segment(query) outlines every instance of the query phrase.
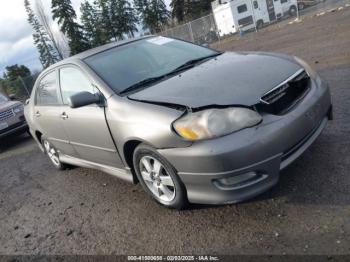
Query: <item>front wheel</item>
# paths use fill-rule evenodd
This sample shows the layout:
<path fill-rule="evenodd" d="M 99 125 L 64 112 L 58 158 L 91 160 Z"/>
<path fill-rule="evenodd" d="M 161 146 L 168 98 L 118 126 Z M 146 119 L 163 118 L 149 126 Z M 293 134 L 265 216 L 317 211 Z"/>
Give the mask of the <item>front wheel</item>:
<path fill-rule="evenodd" d="M 155 199 L 159 203 L 169 208 L 182 209 L 186 207 L 188 203 L 185 188 L 182 182 L 177 175 L 175 170 L 169 162 L 160 155 L 159 155 L 155 149 L 147 145 L 141 144 L 135 150 L 133 160 L 134 168 L 138 179 L 143 189 Z"/>
<path fill-rule="evenodd" d="M 55 148 L 46 138 L 42 138 L 42 145 L 46 154 L 49 158 L 55 167 L 55 168 L 59 170 L 63 170 L 68 168 L 68 165 L 61 163 L 60 158 L 59 160 L 59 155 L 56 149 Z"/>

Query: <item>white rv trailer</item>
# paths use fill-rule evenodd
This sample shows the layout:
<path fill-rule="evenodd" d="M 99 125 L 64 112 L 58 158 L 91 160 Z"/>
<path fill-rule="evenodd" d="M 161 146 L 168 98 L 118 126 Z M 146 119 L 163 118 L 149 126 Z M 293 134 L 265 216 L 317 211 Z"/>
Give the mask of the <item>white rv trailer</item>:
<path fill-rule="evenodd" d="M 220 36 L 233 34 L 239 31 L 246 31 L 255 28 L 260 28 L 267 24 L 268 24 L 281 18 L 287 14 L 292 14 L 294 15 L 297 10 L 297 0 L 233 0 L 229 1 L 217 0 L 212 5 L 213 12 L 219 32 Z"/>

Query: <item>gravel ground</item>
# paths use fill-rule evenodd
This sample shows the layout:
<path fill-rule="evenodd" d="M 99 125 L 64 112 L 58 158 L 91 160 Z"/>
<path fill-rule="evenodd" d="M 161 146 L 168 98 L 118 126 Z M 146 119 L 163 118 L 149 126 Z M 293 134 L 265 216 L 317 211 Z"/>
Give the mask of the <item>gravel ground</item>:
<path fill-rule="evenodd" d="M 350 248 L 350 100 L 350 8 L 280 28 L 247 35 L 240 39 L 231 39 L 221 43 L 219 48 L 229 50 L 262 50 L 282 52 L 300 56 L 315 66 L 329 83 L 333 97 L 335 118 L 326 128 L 319 138 L 298 161 L 282 172 L 279 184 L 264 194 L 246 203 L 214 207 L 210 206 L 196 206 L 181 212 L 163 208 L 148 198 L 139 185 L 135 186 L 98 171 L 78 168 L 58 173 L 27 135 L 1 141 L 0 169 L 0 254 L 193 254 L 350 254 Z"/>

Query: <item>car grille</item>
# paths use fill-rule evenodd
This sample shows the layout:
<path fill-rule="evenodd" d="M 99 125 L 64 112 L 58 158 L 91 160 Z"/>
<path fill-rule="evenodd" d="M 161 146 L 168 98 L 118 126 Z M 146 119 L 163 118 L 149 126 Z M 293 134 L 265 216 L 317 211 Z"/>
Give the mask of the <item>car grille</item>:
<path fill-rule="evenodd" d="M 2 121 L 12 117 L 15 116 L 13 109 L 11 109 L 1 112 L 0 113 L 0 121 Z"/>
<path fill-rule="evenodd" d="M 260 104 L 257 106 L 259 110 L 269 113 L 279 115 L 285 114 L 289 111 L 300 102 L 310 89 L 310 78 L 305 70 L 299 70 L 295 74 L 285 81 L 262 96 L 260 100 Z"/>

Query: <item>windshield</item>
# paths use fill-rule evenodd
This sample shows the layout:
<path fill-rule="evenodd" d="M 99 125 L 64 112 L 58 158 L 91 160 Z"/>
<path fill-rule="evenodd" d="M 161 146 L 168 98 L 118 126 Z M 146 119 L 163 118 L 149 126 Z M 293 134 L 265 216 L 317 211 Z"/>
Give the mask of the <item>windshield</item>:
<path fill-rule="evenodd" d="M 85 62 L 113 89 L 116 93 L 120 93 L 130 87 L 146 79 L 157 77 L 168 74 L 189 61 L 205 57 L 214 55 L 219 53 L 213 50 L 203 47 L 178 40 L 162 37 L 154 37 L 132 42 L 132 43 L 110 49 L 92 56 L 85 59 Z"/>
<path fill-rule="evenodd" d="M 7 97 L 0 93 L 0 103 L 3 103 L 8 101 Z"/>

